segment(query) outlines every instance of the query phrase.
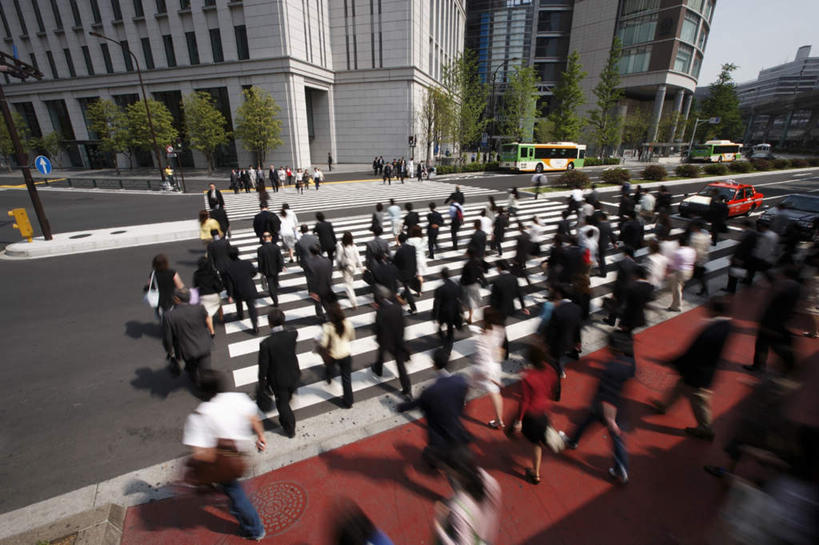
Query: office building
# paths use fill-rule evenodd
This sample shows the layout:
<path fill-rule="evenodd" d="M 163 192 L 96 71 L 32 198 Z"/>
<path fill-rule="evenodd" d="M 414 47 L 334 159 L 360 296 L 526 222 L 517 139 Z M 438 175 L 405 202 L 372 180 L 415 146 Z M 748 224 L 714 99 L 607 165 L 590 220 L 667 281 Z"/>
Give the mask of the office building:
<path fill-rule="evenodd" d="M 10 103 L 24 116 L 33 135 L 57 131 L 67 144 L 66 163 L 76 167 L 102 167 L 106 162 L 84 116 L 91 101 L 107 97 L 123 107 L 141 99 L 135 64 L 141 68 L 148 94 L 167 105 L 180 132 L 184 133 L 181 97 L 197 89 L 209 92 L 232 127 L 244 88 L 255 85 L 269 92 L 281 107 L 282 145 L 267 154 L 267 162 L 300 166 L 326 164 L 328 152 L 336 162 L 370 162 L 376 153 L 388 158 L 411 155 L 407 136 L 420 135 L 418 115 L 425 88 L 440 81 L 443 66 L 462 50 L 465 21 L 464 0 L 27 0 L 0 5 L 5 51 L 17 50 L 20 59 L 37 66 L 44 76 L 41 81 L 10 82 L 4 87 Z M 217 166 L 249 165 L 254 156 L 233 140 L 217 152 Z M 203 155 L 185 149 L 181 158 L 183 165 L 204 167 Z M 150 151 L 138 153 L 137 163 L 148 166 L 153 162 Z M 112 38 L 113 42 L 90 36 L 90 30 Z M 120 165 L 127 166 L 126 157 L 119 157 Z"/>

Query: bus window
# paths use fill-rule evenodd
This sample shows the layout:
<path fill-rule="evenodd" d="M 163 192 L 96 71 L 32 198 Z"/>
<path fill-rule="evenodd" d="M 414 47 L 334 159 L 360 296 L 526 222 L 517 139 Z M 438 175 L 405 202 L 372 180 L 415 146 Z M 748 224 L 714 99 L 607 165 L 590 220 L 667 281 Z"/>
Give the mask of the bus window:
<path fill-rule="evenodd" d="M 535 149 L 535 158 L 538 159 L 546 159 L 550 158 L 550 148 L 539 147 Z"/>
<path fill-rule="evenodd" d="M 534 157 L 534 153 L 535 151 L 533 147 L 528 147 L 528 157 L 529 159 L 533 159 Z"/>
<path fill-rule="evenodd" d="M 579 149 L 578 152 L 578 158 L 583 159 L 585 156 L 585 149 Z"/>

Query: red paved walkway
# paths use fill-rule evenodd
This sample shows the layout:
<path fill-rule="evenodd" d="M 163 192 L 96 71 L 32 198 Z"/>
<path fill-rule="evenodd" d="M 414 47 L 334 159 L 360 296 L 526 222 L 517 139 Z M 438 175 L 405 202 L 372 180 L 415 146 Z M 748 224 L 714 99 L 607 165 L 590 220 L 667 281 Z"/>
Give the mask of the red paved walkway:
<path fill-rule="evenodd" d="M 486 397 L 470 403 L 468 429 L 475 435 L 479 464 L 497 478 L 503 490 L 503 520 L 498 545 L 584 544 L 621 543 L 656 545 L 702 543 L 724 492 L 721 483 L 701 470 L 703 463 L 723 463 L 722 442 L 734 417 L 732 411 L 749 390 L 752 379 L 738 367 L 752 359 L 754 324 L 746 319 L 756 315 L 755 302 L 745 298 L 735 308 L 739 330 L 726 349 L 726 363 L 716 380 L 713 407 L 717 440 L 711 444 L 686 437 L 681 428 L 695 424 L 686 400 L 680 401 L 666 416 L 654 415 L 645 402 L 671 386 L 676 376 L 657 362 L 685 345 L 700 324 L 701 310 L 696 310 L 646 330 L 637 337 L 638 374 L 628 393 L 631 430 L 625 438 L 631 458 L 631 481 L 625 488 L 612 484 L 606 473 L 611 461 L 611 446 L 603 428 L 588 431 L 578 450 L 558 456 L 544 454 L 541 485 L 534 486 L 525 481 L 522 474 L 529 461 L 530 445 L 521 439 L 510 442 L 504 435 L 483 425 L 493 412 Z M 426 439 L 422 423 L 411 423 L 259 477 L 246 483 L 246 488 L 265 519 L 270 543 L 300 545 L 329 543 L 328 534 L 335 499 L 341 494 L 353 497 L 381 529 L 399 545 L 432 544 L 431 525 L 434 503 L 451 492 L 442 478 L 427 471 L 420 455 Z M 236 535 L 237 525 L 228 513 L 226 501 L 216 494 L 173 499 L 128 509 L 122 545 L 247 543 Z M 581 416 L 595 387 L 594 371 L 603 352 L 589 355 L 569 370 L 560 404 L 553 413 L 557 427 L 564 429 Z M 818 340 L 798 339 L 799 352 L 814 362 L 819 351 Z M 508 414 L 516 407 L 517 386 L 505 392 Z"/>

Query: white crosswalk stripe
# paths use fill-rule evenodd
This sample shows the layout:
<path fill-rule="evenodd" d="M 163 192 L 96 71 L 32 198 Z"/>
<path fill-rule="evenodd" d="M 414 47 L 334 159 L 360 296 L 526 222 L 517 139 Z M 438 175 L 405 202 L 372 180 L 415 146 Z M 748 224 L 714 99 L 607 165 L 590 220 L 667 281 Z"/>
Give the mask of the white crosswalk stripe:
<path fill-rule="evenodd" d="M 391 198 L 400 204 L 409 201 L 430 200 L 441 201 L 450 195 L 454 190 L 454 184 L 431 181 L 416 182 L 408 181 L 404 184 L 393 182 L 391 186 L 377 182 L 329 183 L 320 185 L 320 190 L 316 191 L 313 186 L 299 195 L 291 185 L 277 192 L 267 191 L 270 210 L 279 210 L 285 201 L 296 212 L 311 212 L 372 206 L 381 201 L 386 207 Z M 259 196 L 255 191 L 248 193 L 223 192 L 225 203 L 225 209 L 231 221 L 253 218 L 259 211 Z M 461 190 L 466 196 L 498 193 L 498 191 L 484 188 L 463 186 Z M 207 209 L 207 194 L 204 198 Z"/>
<path fill-rule="evenodd" d="M 294 409 L 309 407 L 341 396 L 341 385 L 338 377 L 328 386 L 323 379 L 321 358 L 313 352 L 314 339 L 321 329 L 315 318 L 313 302 L 308 298 L 304 276 L 299 263 L 287 264 L 280 277 L 279 304 L 285 313 L 288 326 L 297 329 L 297 354 L 306 384 L 300 387 L 292 403 Z M 441 227 L 439 238 L 440 248 L 434 260 L 428 259 L 422 296 L 416 299 L 417 315 L 408 318 L 405 337 L 413 354 L 406 367 L 410 375 L 432 368 L 432 347 L 437 341 L 437 326 L 430 318 L 434 289 L 442 283 L 439 274 L 444 265 L 451 268 L 455 282 L 462 267 L 466 245 L 472 233 L 471 221 L 478 217 L 483 204 L 470 204 L 465 207 L 465 224 L 458 233 L 459 250 L 452 250 L 449 226 Z M 353 364 L 353 392 L 359 392 L 396 378 L 397 374 L 388 360 L 385 366 L 385 378 L 379 379 L 370 373 L 367 366 L 375 360 L 376 342 L 372 329 L 376 311 L 367 305 L 372 300 L 359 273 L 355 282 L 357 310 L 350 310 L 351 305 L 343 288 L 340 272 L 335 271 L 333 288 L 356 331 L 356 340 L 352 342 Z M 255 301 L 255 306 L 260 310 L 259 327 L 262 332 L 257 336 L 248 336 L 252 325 L 247 315 L 242 321 L 237 318 L 234 304 L 223 304 L 226 322 L 221 332 L 226 338 L 230 369 L 237 387 L 254 385 L 257 380 L 257 352 L 268 326 L 266 312 L 273 303 L 269 296 L 262 296 Z M 529 274 L 536 287 L 528 290 L 525 301 L 532 314 L 528 317 L 518 313 L 506 327 L 511 342 L 533 333 L 538 323 L 535 293 L 542 291 L 542 276 L 537 266 L 540 259 L 533 258 L 530 262 Z M 519 207 L 518 218 L 527 223 L 536 214 L 546 226 L 547 237 L 555 231 L 564 203 L 552 200 L 524 201 Z M 338 237 L 345 231 L 351 231 L 363 258 L 365 242 L 371 238 L 369 214 L 331 220 Z M 606 260 L 610 265 L 607 277 L 591 277 L 592 309 L 599 309 L 603 298 L 607 296 L 616 277 L 613 266 L 623 255 L 611 250 Z M 255 262 L 258 240 L 251 229 L 234 232 L 230 243 L 239 249 L 241 257 Z M 727 238 L 712 249 L 712 258 L 707 267 L 709 274 L 726 271 L 729 265 L 729 254 L 736 241 Z M 474 339 L 467 328 L 456 335 L 452 359 L 469 356 L 475 351 Z M 504 257 L 512 259 L 514 252 L 516 230 L 510 227 L 503 245 Z M 494 269 L 486 275 L 490 282 L 498 273 Z M 499 258 L 494 255 L 485 258 L 490 263 Z M 419 211 L 425 228 L 425 212 Z M 646 254 L 646 249 L 638 250 L 638 257 Z M 490 290 L 481 290 L 485 297 Z M 519 281 L 526 291 L 525 281 Z M 481 319 L 480 311 L 474 319 Z M 647 233 L 654 228 L 648 225 Z"/>

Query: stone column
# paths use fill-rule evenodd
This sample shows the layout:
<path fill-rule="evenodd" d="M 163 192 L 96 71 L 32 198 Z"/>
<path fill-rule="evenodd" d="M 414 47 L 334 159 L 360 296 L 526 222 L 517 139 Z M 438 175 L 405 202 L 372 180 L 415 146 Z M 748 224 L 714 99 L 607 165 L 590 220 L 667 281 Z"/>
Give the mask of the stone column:
<path fill-rule="evenodd" d="M 654 109 L 651 123 L 648 134 L 648 141 L 653 142 L 656 140 L 658 132 L 660 119 L 661 119 L 667 88 L 665 84 L 658 85 L 655 96 Z"/>
<path fill-rule="evenodd" d="M 693 93 L 685 92 L 685 97 L 682 116 L 683 124 L 682 130 L 679 136 L 678 141 L 685 142 L 685 137 L 687 126 L 687 122 L 689 117 L 692 104 L 693 100 Z"/>
<path fill-rule="evenodd" d="M 673 124 L 670 137 L 669 142 L 674 142 L 681 114 L 683 102 L 684 94 L 684 90 L 680 90 L 676 93 L 673 108 L 673 113 L 674 115 Z"/>

